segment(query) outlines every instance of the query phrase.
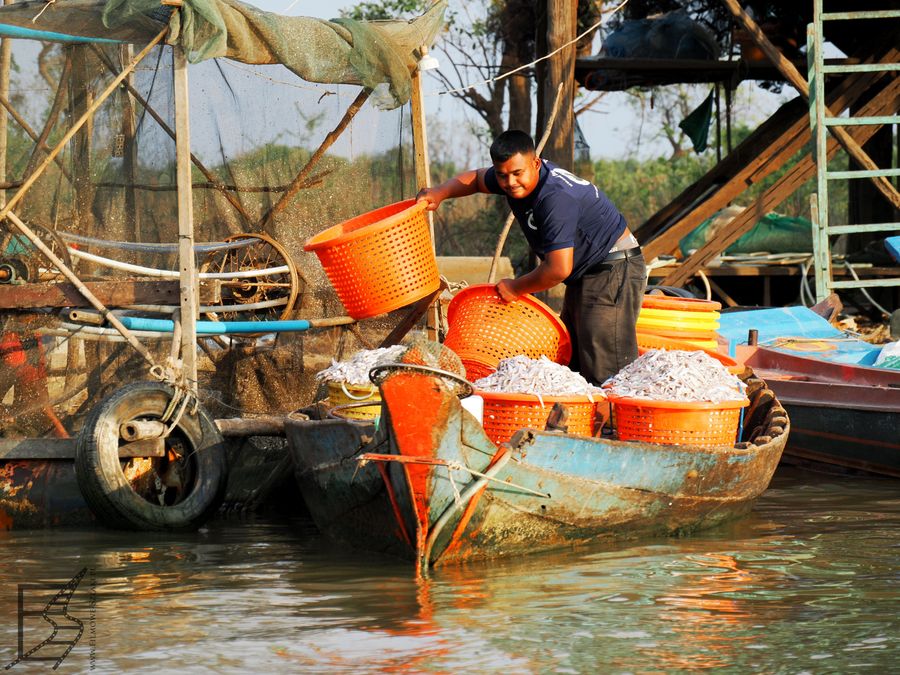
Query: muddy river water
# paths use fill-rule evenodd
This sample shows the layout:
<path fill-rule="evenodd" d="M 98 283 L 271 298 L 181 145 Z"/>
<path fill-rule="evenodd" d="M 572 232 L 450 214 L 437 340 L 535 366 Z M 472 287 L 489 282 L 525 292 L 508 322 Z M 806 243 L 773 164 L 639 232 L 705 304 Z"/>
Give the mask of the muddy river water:
<path fill-rule="evenodd" d="M 436 570 L 428 580 L 417 579 L 409 563 L 332 546 L 304 517 L 219 518 L 196 534 L 150 535 L 97 529 L 0 532 L 0 666 L 15 663 L 9 672 L 48 672 L 80 631 L 56 672 L 206 672 L 603 673 L 718 672 L 791 673 L 897 672 L 900 657 L 900 481 L 831 476 L 780 468 L 770 488 L 749 516 L 721 528 L 688 538 L 643 540 Z M 55 618 L 61 628 L 49 643 L 52 628 L 39 614 L 55 599 L 69 607 Z"/>

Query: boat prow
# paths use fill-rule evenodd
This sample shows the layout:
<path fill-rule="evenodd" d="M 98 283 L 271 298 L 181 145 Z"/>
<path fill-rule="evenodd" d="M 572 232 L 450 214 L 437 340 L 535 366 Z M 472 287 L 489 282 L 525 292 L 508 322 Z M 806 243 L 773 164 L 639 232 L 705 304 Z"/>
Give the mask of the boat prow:
<path fill-rule="evenodd" d="M 675 534 L 710 527 L 746 512 L 769 484 L 790 431 L 786 414 L 765 384 L 753 376 L 748 381 L 751 404 L 746 413 L 743 440 L 734 446 L 702 447 L 636 442 L 525 429 L 515 434 L 510 442 L 495 447 L 476 419 L 464 410 L 445 375 L 398 369 L 381 382 L 383 409 L 379 425 L 336 419 L 316 419 L 315 408 L 291 416 L 285 425 L 301 491 L 315 523 L 325 534 L 359 548 L 386 552 L 416 560 L 421 567 L 558 548 L 604 538 Z"/>

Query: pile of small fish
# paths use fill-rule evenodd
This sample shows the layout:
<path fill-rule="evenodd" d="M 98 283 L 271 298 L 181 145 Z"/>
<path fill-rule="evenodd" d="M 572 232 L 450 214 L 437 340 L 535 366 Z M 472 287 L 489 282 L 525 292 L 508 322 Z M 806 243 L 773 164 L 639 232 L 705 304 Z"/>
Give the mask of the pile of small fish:
<path fill-rule="evenodd" d="M 626 397 L 665 401 L 700 402 L 720 402 L 743 398 L 745 385 L 718 361 L 701 351 L 663 350 L 649 350 L 604 383 L 604 388 L 613 394 Z"/>
<path fill-rule="evenodd" d="M 584 395 L 593 400 L 593 395 L 602 396 L 602 391 L 588 383 L 581 375 L 562 365 L 556 363 L 543 356 L 536 360 L 523 355 L 500 360 L 496 372 L 474 382 L 476 389 L 492 392 L 527 394 L 542 396 L 569 396 Z"/>
<path fill-rule="evenodd" d="M 348 360 L 340 362 L 333 361 L 331 366 L 317 373 L 316 378 L 320 380 L 341 381 L 351 384 L 360 385 L 370 384 L 369 371 L 377 365 L 398 362 L 408 347 L 401 345 L 396 345 L 390 347 L 359 351 Z"/>

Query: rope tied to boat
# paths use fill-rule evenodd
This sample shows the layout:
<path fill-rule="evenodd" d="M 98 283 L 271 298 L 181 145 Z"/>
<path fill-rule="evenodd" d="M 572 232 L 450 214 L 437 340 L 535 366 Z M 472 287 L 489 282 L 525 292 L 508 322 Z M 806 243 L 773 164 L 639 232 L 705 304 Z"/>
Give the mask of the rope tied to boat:
<path fill-rule="evenodd" d="M 425 464 L 446 467 L 450 471 L 463 471 L 488 481 L 497 483 L 509 488 L 514 488 L 539 497 L 550 499 L 550 494 L 537 491 L 519 484 L 499 479 L 471 468 L 455 460 L 445 460 L 431 457 L 419 456 L 388 455 L 372 453 L 365 453 L 356 458 L 361 468 L 371 461 L 378 462 L 396 462 L 406 464 Z M 457 499 L 462 498 L 450 474 L 450 481 Z"/>

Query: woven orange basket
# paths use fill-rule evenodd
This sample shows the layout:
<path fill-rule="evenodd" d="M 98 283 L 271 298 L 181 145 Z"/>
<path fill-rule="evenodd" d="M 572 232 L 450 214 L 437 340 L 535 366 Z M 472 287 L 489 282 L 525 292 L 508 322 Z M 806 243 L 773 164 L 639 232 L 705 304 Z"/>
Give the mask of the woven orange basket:
<path fill-rule="evenodd" d="M 484 399 L 483 426 L 489 439 L 497 445 L 509 441 L 515 432 L 524 428 L 543 430 L 555 402 L 563 403 L 569 409 L 568 433 L 573 435 L 592 436 L 596 406 L 606 399 L 600 394 L 595 394 L 593 403 L 585 396 L 539 396 L 528 394 L 514 394 L 475 390 Z"/>
<path fill-rule="evenodd" d="M 571 343 L 567 329 L 554 311 L 531 295 L 525 295 L 511 303 L 504 303 L 491 283 L 467 287 L 457 293 L 448 306 L 448 332 L 443 343 L 458 355 L 466 368 L 467 378 L 473 381 L 494 371 L 501 359 L 522 355 L 537 359 L 543 356 L 566 366 L 571 356 Z"/>
<path fill-rule="evenodd" d="M 426 204 L 406 200 L 364 214 L 334 226 L 307 240 L 303 249 L 316 253 L 331 283 L 349 315 L 356 320 L 378 315 L 406 306 L 438 290 L 440 279 L 425 211 Z"/>
<path fill-rule="evenodd" d="M 638 350 L 640 355 L 649 350 L 654 349 L 691 351 L 702 351 L 718 361 L 728 368 L 740 368 L 735 360 L 728 356 L 720 353 L 713 350 L 700 347 L 693 343 L 685 341 L 667 338 L 657 335 L 638 332 L 637 336 Z"/>
<path fill-rule="evenodd" d="M 705 447 L 732 446 L 736 443 L 742 409 L 750 403 L 746 398 L 722 402 L 685 402 L 659 401 L 624 397 L 608 394 L 613 410 L 613 418 L 619 441 L 638 441 L 668 445 L 688 445 Z"/>

